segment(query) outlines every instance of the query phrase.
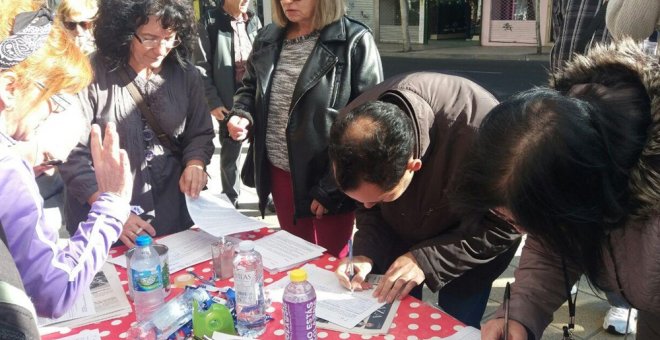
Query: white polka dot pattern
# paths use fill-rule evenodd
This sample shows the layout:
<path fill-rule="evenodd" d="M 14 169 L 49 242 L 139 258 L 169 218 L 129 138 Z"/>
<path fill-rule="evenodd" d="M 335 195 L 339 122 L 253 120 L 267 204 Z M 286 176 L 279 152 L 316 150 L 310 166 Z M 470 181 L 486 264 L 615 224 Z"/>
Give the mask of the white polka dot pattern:
<path fill-rule="evenodd" d="M 319 328 L 317 335 L 319 339 L 347 339 L 351 340 L 366 339 L 408 340 L 429 339 L 440 339 L 450 336 L 463 328 L 459 322 L 433 307 L 411 297 L 407 297 L 401 303 L 393 321 L 387 335 L 363 335 L 327 330 Z M 124 317 L 111 319 L 91 325 L 46 335 L 41 338 L 45 340 L 59 339 L 65 334 L 77 335 L 89 329 L 98 329 L 100 335 L 105 339 L 128 339 L 128 330 L 136 324 L 134 314 L 130 314 Z M 281 304 L 277 302 L 267 308 L 267 312 L 275 319 L 268 323 L 263 339 L 284 339 L 284 329 L 281 317 Z M 175 279 L 192 271 L 199 273 L 210 273 L 212 269 L 212 262 L 206 260 L 201 263 L 171 274 L 172 283 Z M 326 254 L 310 263 L 333 272 L 340 259 Z M 254 239 L 262 237 L 271 233 L 272 229 L 264 228 L 255 233 L 244 233 L 238 236 L 243 239 Z M 264 281 L 266 286 L 286 276 L 286 272 L 272 274 L 264 271 Z M 123 288 L 127 289 L 128 282 L 125 268 L 116 267 Z M 233 278 L 227 280 L 217 281 L 216 286 L 220 288 L 233 287 Z M 173 284 L 169 299 L 181 293 L 182 289 Z M 127 248 L 122 246 L 112 249 L 113 254 L 122 255 Z"/>

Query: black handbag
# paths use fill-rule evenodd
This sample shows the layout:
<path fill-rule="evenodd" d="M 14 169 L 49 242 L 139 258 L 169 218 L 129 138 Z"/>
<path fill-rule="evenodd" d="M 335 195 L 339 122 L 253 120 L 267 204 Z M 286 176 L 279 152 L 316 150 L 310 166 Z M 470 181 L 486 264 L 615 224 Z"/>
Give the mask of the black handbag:
<path fill-rule="evenodd" d="M 130 79 L 127 71 L 125 68 L 121 68 L 118 72 L 123 81 L 126 82 L 126 87 L 139 109 L 139 110 L 149 126 L 155 133 L 161 144 L 172 152 L 178 159 L 182 159 L 182 151 L 171 136 L 165 133 L 153 113 L 145 102 L 143 97 L 136 85 Z"/>
<path fill-rule="evenodd" d="M 255 171 L 254 158 L 253 143 L 251 143 L 248 149 L 246 157 L 242 167 L 240 177 L 243 184 L 249 187 L 254 188 L 256 187 L 255 180 Z"/>

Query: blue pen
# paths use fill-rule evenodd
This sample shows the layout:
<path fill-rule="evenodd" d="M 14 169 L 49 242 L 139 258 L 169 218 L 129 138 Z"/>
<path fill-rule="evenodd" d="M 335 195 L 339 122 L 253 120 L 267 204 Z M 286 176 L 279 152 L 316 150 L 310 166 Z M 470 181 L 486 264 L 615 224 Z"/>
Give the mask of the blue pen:
<path fill-rule="evenodd" d="M 353 291 L 352 281 L 355 275 L 353 259 L 353 243 L 352 239 L 348 239 L 348 247 L 349 253 L 348 258 L 349 256 L 348 265 L 348 273 L 350 288 L 351 294 Z"/>

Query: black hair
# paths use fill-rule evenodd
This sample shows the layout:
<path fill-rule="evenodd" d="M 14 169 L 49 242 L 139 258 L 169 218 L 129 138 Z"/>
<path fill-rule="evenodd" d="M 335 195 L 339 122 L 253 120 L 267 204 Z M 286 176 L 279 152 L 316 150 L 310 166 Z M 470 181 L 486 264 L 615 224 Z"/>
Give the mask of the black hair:
<path fill-rule="evenodd" d="M 623 226 L 635 206 L 629 187 L 630 172 L 638 161 L 647 138 L 647 132 L 651 123 L 650 100 L 639 79 L 608 83 L 604 81 L 568 86 L 559 91 L 540 88 L 522 92 L 495 107 L 482 122 L 476 143 L 475 156 L 467 165 L 452 194 L 454 207 L 459 210 L 483 211 L 496 207 L 506 207 L 512 212 L 517 224 L 585 272 L 591 283 L 598 288 L 603 287 L 598 280 L 602 265 L 602 248 L 609 230 Z"/>
<path fill-rule="evenodd" d="M 163 27 L 175 31 L 181 44 L 174 48 L 165 58 L 165 62 L 173 61 L 183 66 L 192 54 L 192 47 L 197 33 L 194 13 L 190 1 L 186 0 L 104 0 L 99 2 L 99 8 L 95 23 L 94 36 L 98 51 L 112 68 L 127 65 L 130 57 L 130 46 L 135 33 L 139 27 L 147 23 L 150 15 L 159 17 Z"/>
<path fill-rule="evenodd" d="M 338 117 L 334 123 L 330 132 L 329 153 L 330 159 L 334 167 L 335 177 L 340 188 L 344 191 L 355 189 L 364 181 L 378 185 L 383 191 L 389 191 L 400 181 L 404 174 L 409 160 L 412 155 L 415 141 L 412 119 L 396 105 L 379 101 L 372 101 L 361 105 L 349 112 Z"/>

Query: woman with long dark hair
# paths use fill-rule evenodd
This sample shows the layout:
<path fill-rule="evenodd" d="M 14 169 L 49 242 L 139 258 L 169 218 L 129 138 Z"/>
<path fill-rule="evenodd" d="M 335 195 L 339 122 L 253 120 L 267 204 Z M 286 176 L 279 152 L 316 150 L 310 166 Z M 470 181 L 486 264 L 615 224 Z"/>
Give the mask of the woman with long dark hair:
<path fill-rule="evenodd" d="M 509 335 L 516 339 L 526 338 L 528 333 L 538 339 L 552 319 L 553 312 L 570 296 L 570 288 L 583 272 L 592 286 L 602 291 L 619 293 L 639 311 L 638 339 L 660 338 L 660 206 L 660 96 L 660 66 L 657 59 L 650 58 L 631 42 L 593 49 L 587 56 L 579 56 L 553 77 L 552 89 L 534 89 L 517 95 L 494 108 L 481 125 L 474 160 L 467 169 L 455 197 L 457 207 L 462 209 L 489 210 L 502 217 L 528 236 L 511 291 Z M 501 311 L 482 328 L 483 339 L 501 339 L 504 323 Z"/>
<path fill-rule="evenodd" d="M 103 125 L 115 121 L 122 146 L 128 153 L 134 175 L 132 205 L 136 207 L 124 226 L 120 240 L 130 247 L 140 233 L 164 235 L 183 230 L 193 225 L 187 211 L 184 195 L 196 197 L 208 181 L 204 168 L 210 161 L 214 148 L 212 141 L 214 134 L 202 82 L 198 72 L 189 61 L 196 32 L 192 7 L 189 0 L 108 0 L 100 2 L 94 33 L 98 51 L 91 58 L 95 79 L 83 95 L 83 108 L 91 122 Z M 79 220 L 88 213 L 89 203 L 98 195 L 89 149 L 84 145 L 77 147 L 60 170 L 67 186 L 66 220 L 69 231 L 74 231 Z"/>

